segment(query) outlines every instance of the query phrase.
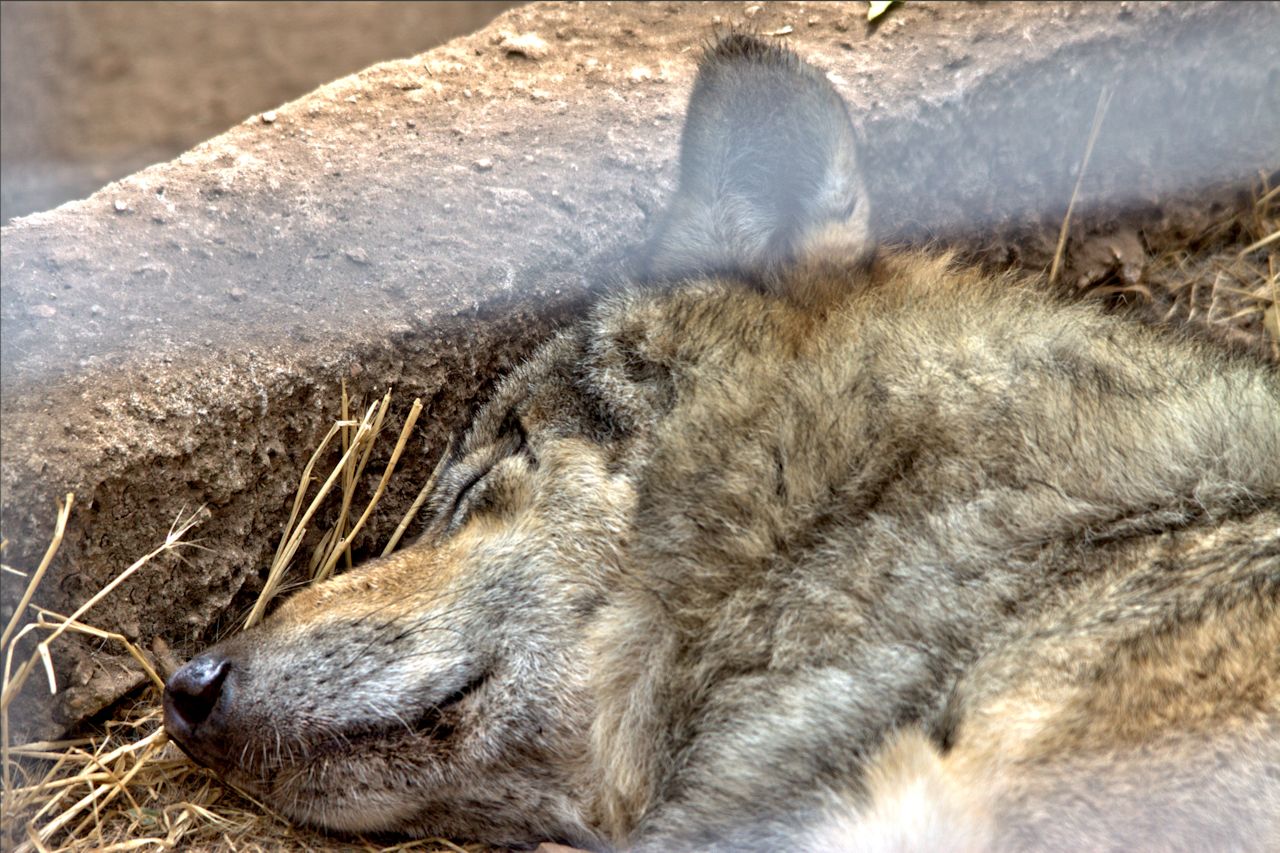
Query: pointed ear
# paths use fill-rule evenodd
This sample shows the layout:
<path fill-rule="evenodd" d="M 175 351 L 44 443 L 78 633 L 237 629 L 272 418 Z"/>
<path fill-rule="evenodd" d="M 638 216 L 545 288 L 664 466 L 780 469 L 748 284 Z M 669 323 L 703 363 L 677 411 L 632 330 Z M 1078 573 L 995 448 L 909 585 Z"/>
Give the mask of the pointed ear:
<path fill-rule="evenodd" d="M 681 144 L 679 189 L 645 250 L 644 267 L 649 278 L 667 281 L 726 274 L 806 301 L 815 297 L 812 278 L 798 273 L 815 262 L 829 279 L 833 269 L 853 270 L 867 265 L 874 251 L 867 200 L 858 161 L 856 135 L 845 103 L 820 70 L 802 61 L 792 51 L 744 34 L 730 34 L 709 49 L 702 60 L 690 100 Z"/>

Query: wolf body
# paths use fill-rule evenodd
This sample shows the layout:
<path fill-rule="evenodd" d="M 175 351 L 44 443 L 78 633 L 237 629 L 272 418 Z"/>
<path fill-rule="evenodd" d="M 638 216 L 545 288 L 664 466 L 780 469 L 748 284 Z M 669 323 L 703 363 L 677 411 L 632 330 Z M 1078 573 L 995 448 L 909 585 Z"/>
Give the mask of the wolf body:
<path fill-rule="evenodd" d="M 779 48 L 737 34 L 709 49 L 694 87 L 682 146 L 680 189 L 646 249 L 643 282 L 603 300 L 503 381 L 443 468 L 417 543 L 291 598 L 266 623 L 201 655 L 173 676 L 166 692 L 166 728 L 190 754 L 293 818 L 337 830 L 442 835 L 515 847 L 552 839 L 590 848 L 643 850 L 1272 849 L 1280 837 L 1280 377 L 1272 367 L 1048 296 L 1038 283 L 961 267 L 946 257 L 874 250 L 847 108 L 819 71 Z"/>

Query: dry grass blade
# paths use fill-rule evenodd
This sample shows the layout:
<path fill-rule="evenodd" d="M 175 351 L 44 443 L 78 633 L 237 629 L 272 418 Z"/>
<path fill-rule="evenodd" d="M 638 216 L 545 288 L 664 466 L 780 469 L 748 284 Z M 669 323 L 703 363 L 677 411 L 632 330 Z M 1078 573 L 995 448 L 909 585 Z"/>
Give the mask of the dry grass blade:
<path fill-rule="evenodd" d="M 53 629 L 65 625 L 67 630 L 119 644 L 137 661 L 152 684 L 162 690 L 164 686 L 164 681 L 153 668 L 148 658 L 131 642 L 122 634 L 102 630 L 69 617 L 36 607 L 38 615 L 36 625 L 42 628 Z"/>
<path fill-rule="evenodd" d="M 8 714 L 11 703 L 20 692 L 38 661 L 44 664 L 51 693 L 57 691 L 50 649 L 51 644 L 65 633 L 82 625 L 80 618 L 126 580 L 157 556 L 178 547 L 184 535 L 197 523 L 199 511 L 184 520 L 180 516 L 171 527 L 163 543 L 125 569 L 68 617 L 61 617 L 55 622 L 44 620 L 31 623 L 15 633 L 11 631 L 25 614 L 36 588 L 52 559 L 63 536 L 73 499 L 69 493 L 60 509 L 53 539 L 39 568 L 34 572 L 21 600 L 22 609 L 15 613 L 5 631 L 3 682 L 0 692 L 0 756 L 6 792 L 10 788 L 12 777 Z M 37 644 L 36 649 L 14 674 L 13 662 L 19 639 L 38 630 L 48 630 L 49 634 Z M 149 663 L 144 663 L 145 671 L 155 677 Z M 135 647 L 130 650 L 137 659 L 143 660 Z"/>
<path fill-rule="evenodd" d="M 352 423 L 345 418 L 333 425 L 312 454 L 299 479 L 299 485 L 289 519 L 285 526 L 277 551 L 272 562 L 272 568 L 288 560 L 284 554 L 290 541 L 290 535 L 294 528 L 303 504 L 314 467 L 335 435 L 339 434 L 344 428 Z M 344 458 L 349 450 L 349 446 L 344 439 Z"/>
<path fill-rule="evenodd" d="M 446 465 L 452 453 L 453 444 L 450 440 L 428 479 L 416 497 L 413 503 L 400 522 L 381 553 L 381 556 L 387 556 L 393 551 L 411 523 L 417 516 L 426 499 L 434 489 L 440 474 Z"/>
<path fill-rule="evenodd" d="M 127 788 L 128 783 L 144 768 L 150 755 L 164 743 L 164 732 L 159 730 L 133 745 L 131 751 L 142 750 L 142 754 L 125 774 L 117 778 L 113 776 L 109 781 L 92 785 L 90 792 L 37 831 L 30 837 L 29 845 L 19 845 L 12 853 L 27 853 L 35 849 L 43 849 L 50 839 L 88 808 L 95 805 L 99 808 L 108 803 Z M 103 764 L 120 756 L 114 755 L 96 763 Z"/>
<path fill-rule="evenodd" d="M 321 487 L 302 517 L 294 523 L 296 516 L 291 518 L 276 558 L 269 569 L 266 582 L 245 623 L 245 628 L 251 627 L 261 620 L 269 603 L 278 591 L 289 563 L 296 552 L 306 532 L 306 526 L 355 454 L 361 447 L 363 437 L 371 431 L 375 407 L 371 406 L 358 428 L 352 442 L 335 468 Z M 304 496 L 311 466 L 309 465 L 304 474 L 299 494 Z M 301 502 L 295 501 L 295 508 Z M 330 436 L 335 433 L 331 429 Z"/>
<path fill-rule="evenodd" d="M 341 501 L 336 522 L 325 534 L 314 549 L 308 564 L 308 576 L 313 582 L 332 575 L 333 565 L 346 554 L 348 567 L 351 563 L 350 551 L 345 545 L 353 539 L 351 511 L 356 489 L 382 428 L 390 403 L 391 395 L 389 391 L 383 398 L 372 421 L 367 418 L 361 423 L 367 423 L 371 428 L 362 435 L 358 430 L 353 434 L 344 433 L 344 446 L 352 451 L 343 469 Z"/>
<path fill-rule="evenodd" d="M 37 654 L 29 658 L 13 679 L 9 680 L 9 657 L 13 651 L 13 645 L 6 649 L 5 683 L 3 689 L 3 696 L 0 700 L 0 713 L 5 712 L 27 678 L 38 657 L 48 660 L 48 651 L 50 644 L 63 634 L 87 612 L 139 570 L 160 554 L 173 550 L 180 544 L 183 536 L 198 522 L 198 512 L 184 520 L 178 519 L 171 528 L 164 542 L 125 569 L 68 617 L 54 626 L 52 632 L 37 647 Z"/>
<path fill-rule="evenodd" d="M 350 402 L 345 377 L 341 382 L 341 416 L 343 421 L 350 421 Z M 353 469 L 349 466 L 344 470 L 343 487 L 344 496 L 354 493 L 355 478 Z M 345 532 L 345 525 L 348 520 L 348 516 L 345 512 L 340 514 L 337 524 L 329 533 L 331 538 L 343 536 Z M 352 426 L 343 429 L 343 450 L 344 456 L 349 449 L 352 437 Z M 310 568 L 310 572 L 313 577 L 317 566 L 313 564 Z"/>
<path fill-rule="evenodd" d="M 1066 213 L 1063 220 L 1049 275 L 1049 285 L 1055 285 L 1062 267 L 1071 217 L 1088 164 L 1113 94 L 1109 87 L 1104 86 L 1100 93 L 1086 147 Z"/>
<path fill-rule="evenodd" d="M 1248 246 L 1240 251 L 1240 255 L 1246 255 L 1265 247 L 1275 242 L 1280 239 L 1280 231 L 1276 231 Z"/>
<path fill-rule="evenodd" d="M 1277 299 L 1277 269 L 1280 227 L 1280 189 L 1269 186 L 1276 173 L 1264 171 L 1250 201 L 1226 208 L 1203 226 L 1191 239 L 1191 248 L 1183 245 L 1155 252 L 1143 269 L 1142 280 L 1154 294 L 1148 298 L 1153 305 L 1163 304 L 1162 316 L 1166 322 L 1201 325 L 1215 337 L 1239 345 L 1280 362 L 1280 303 Z M 1095 287 L 1091 292 L 1105 295 L 1107 289 Z"/>
<path fill-rule="evenodd" d="M 352 527 L 349 535 L 338 537 L 332 553 L 315 576 L 315 580 L 320 581 L 331 576 L 339 558 L 344 553 L 349 555 L 351 542 L 361 530 L 384 493 L 388 482 L 404 449 L 414 426 L 422 410 L 421 400 L 416 399 L 402 429 L 399 438 L 373 496 L 360 517 Z"/>
<path fill-rule="evenodd" d="M 0 648 L 7 648 L 14 631 L 21 620 L 32 597 L 59 548 L 65 533 L 66 526 L 74 500 L 74 493 L 67 493 L 64 502 L 60 503 L 51 542 L 35 572 L 31 577 L 13 615 L 0 636 Z"/>
<path fill-rule="evenodd" d="M 309 566 L 311 580 L 318 580 L 331 574 L 331 561 L 336 562 L 344 552 L 342 542 L 353 538 L 346 533 L 352 526 L 350 515 L 356 484 L 360 480 L 382 427 L 391 401 L 391 394 L 389 390 L 380 403 L 376 414 L 370 422 L 367 414 L 362 424 L 369 423 L 370 429 L 362 434 L 358 429 L 354 435 L 344 430 L 344 450 L 359 450 L 348 457 L 343 472 L 342 500 L 336 524 L 327 534 L 316 549 Z M 344 409 L 347 404 L 344 385 Z"/>

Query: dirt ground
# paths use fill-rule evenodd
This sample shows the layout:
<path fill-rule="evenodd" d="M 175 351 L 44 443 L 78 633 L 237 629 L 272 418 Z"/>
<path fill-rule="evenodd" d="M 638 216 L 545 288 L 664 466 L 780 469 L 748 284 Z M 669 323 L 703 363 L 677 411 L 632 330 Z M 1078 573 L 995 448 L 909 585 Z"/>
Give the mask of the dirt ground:
<path fill-rule="evenodd" d="M 385 541 L 444 446 L 492 381 L 588 299 L 624 278 L 629 254 L 673 183 L 676 140 L 698 49 L 718 29 L 735 23 L 783 40 L 825 68 L 863 123 L 880 229 L 887 239 L 952 243 L 988 262 L 1044 270 L 1051 262 L 1068 201 L 1080 189 L 1061 279 L 1065 287 L 1199 328 L 1223 342 L 1275 355 L 1274 247 L 1243 251 L 1274 232 L 1280 131 L 1280 93 L 1264 63 L 1280 14 L 1276 6 L 907 4 L 868 27 L 865 4 L 542 4 L 509 12 L 488 29 L 409 60 L 380 65 L 248 120 L 177 158 L 107 187 L 84 202 L 18 221 L 4 230 L 0 466 L 7 565 L 33 568 L 50 537 L 55 497 L 75 490 L 78 508 L 36 603 L 66 613 L 159 542 L 177 514 L 204 507 L 199 549 L 158 559 L 93 611 L 94 624 L 126 636 L 157 664 L 186 657 L 234 625 L 260 590 L 303 465 L 336 414 L 340 379 L 365 405 L 394 385 L 393 431 L 414 396 L 428 406 L 404 463 L 356 550 L 364 556 Z M 139 665 L 113 645 L 75 641 L 54 650 L 62 692 L 50 703 L 39 678 L 15 712 L 15 734 L 42 739 L 141 696 L 141 732 L 154 728 Z M 239 810 L 246 804 L 188 767 L 155 809 L 189 800 Z M 321 837 L 266 820 L 238 836 L 240 848 L 323 847 Z M 1126 85 L 1116 90 L 1084 178 L 1076 183 L 1100 95 L 1118 76 Z M 8 622 L 20 590 L 6 577 L 0 619 Z M 212 843 L 225 830 L 204 823 L 190 844 Z M 370 478 L 386 463 L 385 448 L 370 461 Z"/>
<path fill-rule="evenodd" d="M 318 85 L 386 59 L 410 56 L 482 27 L 513 2 L 331 2 L 301 5 L 287 2 L 217 3 L 114 2 L 6 2 L 0 4 L 0 159 L 5 177 L 0 192 L 0 221 L 48 209 L 69 200 L 83 198 L 110 181 L 171 158 L 251 115 L 307 93 Z"/>

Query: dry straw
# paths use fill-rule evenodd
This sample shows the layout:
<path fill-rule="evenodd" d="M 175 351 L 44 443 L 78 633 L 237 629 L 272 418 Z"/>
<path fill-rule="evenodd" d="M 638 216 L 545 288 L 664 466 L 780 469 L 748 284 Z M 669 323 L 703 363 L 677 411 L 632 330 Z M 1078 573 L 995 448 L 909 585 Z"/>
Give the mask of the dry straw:
<path fill-rule="evenodd" d="M 1164 307 L 1163 320 L 1170 323 L 1188 323 L 1201 326 L 1219 339 L 1267 354 L 1280 362 L 1280 261 L 1280 186 L 1272 186 L 1280 172 L 1273 170 L 1260 171 L 1252 202 L 1226 212 L 1206 224 L 1197 234 L 1182 240 L 1182 246 L 1147 246 L 1150 251 L 1139 280 L 1118 283 L 1103 281 L 1083 285 L 1091 295 L 1105 297 L 1120 295 Z M 1048 273 L 1049 285 L 1057 284 L 1065 268 L 1073 215 L 1083 182 L 1115 91 L 1106 85 L 1101 89 L 1074 186 L 1059 231 Z"/>
<path fill-rule="evenodd" d="M 349 418 L 349 402 L 344 382 L 342 390 L 342 419 L 335 423 L 311 457 L 302 474 L 290 517 L 261 592 L 245 623 L 247 629 L 260 621 L 270 601 L 275 597 L 314 516 L 336 483 L 342 481 L 342 498 L 337 520 L 316 546 L 309 564 L 311 581 L 319 581 L 331 577 L 338 561 L 346 555 L 349 564 L 350 546 L 382 497 L 422 410 L 420 399 L 414 401 L 379 483 L 360 517 L 353 524 L 350 514 L 356 488 L 382 428 L 391 400 L 390 391 L 378 403 L 372 404 L 359 422 Z M 314 468 L 334 438 L 339 435 L 343 445 L 343 455 L 299 518 L 299 512 L 304 503 Z M 416 510 L 412 507 L 402 524 L 407 526 Z"/>
<path fill-rule="evenodd" d="M 1251 201 L 1210 221 L 1193 237 L 1152 256 L 1144 271 L 1143 297 L 1161 309 L 1164 321 L 1175 324 L 1189 323 L 1203 327 L 1218 338 L 1267 355 L 1280 362 L 1280 186 L 1273 186 L 1280 172 L 1261 172 Z M 1093 291 L 1102 295 L 1124 288 L 1102 288 Z"/>
<path fill-rule="evenodd" d="M 1081 164 L 1078 170 L 1076 180 L 1061 227 L 1049 274 L 1049 284 L 1056 284 L 1064 256 L 1071 218 L 1088 165 L 1114 92 L 1105 85 L 1100 92 Z"/>
<path fill-rule="evenodd" d="M 196 545 L 184 539 L 202 516 L 201 511 L 176 519 L 162 543 L 132 564 L 70 615 L 63 616 L 32 604 L 33 595 L 59 551 L 75 499 L 70 493 L 59 505 L 53 536 L 38 567 L 30 574 L 5 565 L 2 572 L 27 581 L 16 611 L 2 632 L 4 678 L 0 701 L 0 720 L 4 784 L 0 838 L 13 853 L 80 850 L 113 851 L 182 849 L 303 850 L 332 847 L 332 839 L 295 827 L 243 792 L 232 790 L 192 763 L 165 736 L 159 702 L 164 685 L 150 658 L 124 636 L 95 627 L 84 619 L 119 586 L 163 554 Z M 359 517 L 352 518 L 355 495 L 390 409 L 391 393 L 369 407 L 358 421 L 350 416 L 350 400 L 342 387 L 342 416 L 321 442 L 303 470 L 292 511 L 261 592 L 245 626 L 258 621 L 281 586 L 315 515 L 336 486 L 341 494 L 337 520 L 319 542 L 309 560 L 309 579 L 329 577 L 344 558 L 384 494 L 423 408 L 415 399 L 381 476 Z M 141 665 L 146 683 L 141 697 L 118 707 L 110 720 L 89 736 L 10 746 L 8 711 L 37 668 L 43 669 L 48 685 L 29 689 L 57 690 L 53 658 L 58 638 L 72 632 L 123 648 Z M 387 847 L 348 838 L 343 847 L 364 850 L 464 850 L 448 841 L 431 840 Z M 314 472 L 335 438 L 340 438 L 343 454 L 308 502 Z M 430 488 L 429 482 L 383 549 L 388 554 L 409 525 Z M 26 637 L 42 637 L 14 669 Z"/>

